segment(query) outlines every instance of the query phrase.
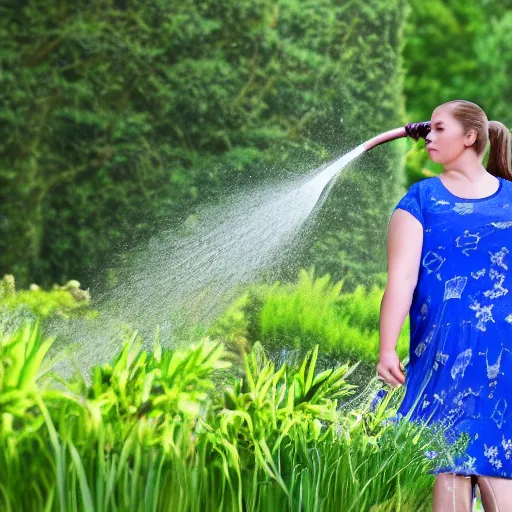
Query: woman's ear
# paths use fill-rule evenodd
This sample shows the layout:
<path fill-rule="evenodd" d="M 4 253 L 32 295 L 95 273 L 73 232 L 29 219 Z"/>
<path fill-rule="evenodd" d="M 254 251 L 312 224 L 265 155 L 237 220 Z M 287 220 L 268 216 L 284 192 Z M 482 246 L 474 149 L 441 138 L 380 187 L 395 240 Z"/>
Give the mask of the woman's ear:
<path fill-rule="evenodd" d="M 476 141 L 477 137 L 477 131 L 475 130 L 470 130 L 465 136 L 465 141 L 464 143 L 466 147 L 470 147 L 473 146 Z"/>

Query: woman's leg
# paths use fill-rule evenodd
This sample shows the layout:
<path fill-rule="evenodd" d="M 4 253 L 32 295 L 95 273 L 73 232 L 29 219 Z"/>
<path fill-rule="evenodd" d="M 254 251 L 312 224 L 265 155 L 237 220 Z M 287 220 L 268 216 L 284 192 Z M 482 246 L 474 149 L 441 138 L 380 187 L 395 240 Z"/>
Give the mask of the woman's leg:
<path fill-rule="evenodd" d="M 478 476 L 477 481 L 480 491 L 482 504 L 484 508 L 485 512 L 512 512 L 512 479 L 501 478 L 497 477 L 490 477 Z"/>
<path fill-rule="evenodd" d="M 471 512 L 472 508 L 472 485 L 470 476 L 461 475 L 457 475 L 453 473 L 439 473 L 435 478 L 433 505 L 433 512 Z"/>

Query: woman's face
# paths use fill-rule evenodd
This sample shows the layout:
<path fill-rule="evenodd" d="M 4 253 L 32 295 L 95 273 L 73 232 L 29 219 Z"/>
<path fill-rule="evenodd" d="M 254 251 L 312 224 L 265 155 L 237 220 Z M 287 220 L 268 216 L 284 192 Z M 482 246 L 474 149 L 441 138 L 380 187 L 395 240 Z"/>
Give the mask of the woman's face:
<path fill-rule="evenodd" d="M 459 158 L 474 142 L 476 138 L 476 134 L 473 130 L 465 136 L 463 127 L 450 113 L 451 107 L 447 106 L 441 106 L 434 110 L 431 119 L 431 130 L 426 139 L 426 146 L 432 161 L 444 165 L 450 164 Z"/>

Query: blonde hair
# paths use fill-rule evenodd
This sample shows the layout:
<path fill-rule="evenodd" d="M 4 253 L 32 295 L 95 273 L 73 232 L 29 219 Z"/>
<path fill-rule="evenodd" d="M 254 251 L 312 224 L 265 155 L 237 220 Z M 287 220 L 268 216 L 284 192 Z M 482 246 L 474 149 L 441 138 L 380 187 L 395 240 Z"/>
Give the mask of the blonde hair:
<path fill-rule="evenodd" d="M 464 127 L 464 133 L 468 133 L 471 129 L 477 132 L 477 137 L 473 146 L 476 152 L 479 156 L 485 152 L 488 143 L 490 142 L 490 149 L 487 167 L 487 171 L 492 175 L 512 181 L 511 154 L 511 141 L 512 137 L 508 128 L 502 123 L 498 121 L 488 121 L 486 114 L 481 107 L 474 103 L 464 100 L 452 100 L 439 106 L 450 105 L 451 107 L 450 113 Z"/>

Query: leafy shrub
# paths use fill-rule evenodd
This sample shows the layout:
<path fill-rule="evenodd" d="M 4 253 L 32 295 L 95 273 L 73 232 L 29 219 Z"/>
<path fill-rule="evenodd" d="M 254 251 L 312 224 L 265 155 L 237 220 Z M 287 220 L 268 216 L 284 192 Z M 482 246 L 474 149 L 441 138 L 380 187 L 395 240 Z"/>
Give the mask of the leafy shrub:
<path fill-rule="evenodd" d="M 90 296 L 88 290 L 82 290 L 78 281 L 72 280 L 62 286 L 54 285 L 51 290 L 44 290 L 33 283 L 28 290 L 16 290 L 14 276 L 6 274 L 0 282 L 0 329 L 13 331 L 29 319 L 38 319 L 44 321 L 60 318 L 65 319 L 80 317 L 91 318 L 96 317 L 98 313 L 90 307 Z"/>
<path fill-rule="evenodd" d="M 230 370 L 230 356 L 219 343 L 206 339 L 191 347 L 175 351 L 156 346 L 152 354 L 141 350 L 135 332 L 115 361 L 94 369 L 91 387 L 78 377 L 67 382 L 53 375 L 62 388 L 49 386 L 51 374 L 39 364 L 52 340 L 44 340 L 37 323 L 0 341 L 0 508 L 13 511 L 35 510 L 62 511 L 94 510 L 173 511 L 268 511 L 297 510 L 330 512 L 336 510 L 383 510 L 392 504 L 407 503 L 416 510 L 428 510 L 433 480 L 425 472 L 433 466 L 425 451 L 447 449 L 442 437 L 431 436 L 430 429 L 415 424 L 389 422 L 394 411 L 388 407 L 396 393 L 390 393 L 373 412 L 356 411 L 337 412 L 337 398 L 352 394 L 354 387 L 345 382 L 348 365 L 317 373 L 318 346 L 308 353 L 299 366 L 281 365 L 277 370 L 258 345 L 244 357 L 244 371 L 220 384 L 216 377 Z"/>
<path fill-rule="evenodd" d="M 213 335 L 228 341 L 235 346 L 246 347 L 258 340 L 269 350 L 275 353 L 284 349 L 298 350 L 301 355 L 316 344 L 320 345 L 324 358 L 349 359 L 376 363 L 378 358 L 380 305 L 384 291 L 377 285 L 368 290 L 361 286 L 349 293 L 343 293 L 343 281 L 332 283 L 329 275 L 315 278 L 313 271 L 301 270 L 297 284 L 276 284 L 269 286 L 256 286 L 251 288 L 234 303 L 209 331 Z M 408 355 L 409 335 L 409 320 L 407 316 L 397 343 L 397 352 L 400 358 L 404 358 Z"/>

